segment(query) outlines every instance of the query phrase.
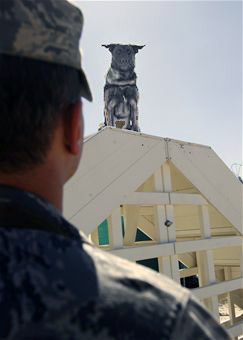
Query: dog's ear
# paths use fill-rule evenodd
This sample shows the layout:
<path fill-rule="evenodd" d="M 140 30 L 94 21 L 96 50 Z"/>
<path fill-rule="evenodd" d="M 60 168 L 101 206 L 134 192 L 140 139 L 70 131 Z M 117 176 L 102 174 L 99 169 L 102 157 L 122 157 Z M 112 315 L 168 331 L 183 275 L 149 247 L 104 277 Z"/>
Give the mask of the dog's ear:
<path fill-rule="evenodd" d="M 144 47 L 146 46 L 144 45 L 131 45 L 135 54 L 139 52 L 138 51 Z"/>
<path fill-rule="evenodd" d="M 109 49 L 110 52 L 112 53 L 114 49 L 117 45 L 118 44 L 111 44 L 107 45 L 103 44 L 104 45 L 100 45 L 102 46 Z"/>

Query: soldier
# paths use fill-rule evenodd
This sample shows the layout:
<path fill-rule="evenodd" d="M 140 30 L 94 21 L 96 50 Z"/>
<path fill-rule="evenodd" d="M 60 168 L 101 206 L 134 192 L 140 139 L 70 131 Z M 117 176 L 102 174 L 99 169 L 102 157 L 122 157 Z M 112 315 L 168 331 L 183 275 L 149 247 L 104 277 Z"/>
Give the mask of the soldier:
<path fill-rule="evenodd" d="M 93 99 L 81 65 L 79 43 L 83 22 L 80 10 L 64 0 L 0 0 L 0 7 L 0 282 L 0 340 L 44 340 L 113 339 L 117 340 L 142 339 L 148 340 L 177 339 L 230 339 L 226 332 L 193 297 L 190 292 L 177 285 L 169 279 L 143 267 L 110 255 L 99 250 L 62 217 L 62 199 L 63 185 L 76 171 L 81 156 L 83 137 L 82 105 L 80 98 Z"/>

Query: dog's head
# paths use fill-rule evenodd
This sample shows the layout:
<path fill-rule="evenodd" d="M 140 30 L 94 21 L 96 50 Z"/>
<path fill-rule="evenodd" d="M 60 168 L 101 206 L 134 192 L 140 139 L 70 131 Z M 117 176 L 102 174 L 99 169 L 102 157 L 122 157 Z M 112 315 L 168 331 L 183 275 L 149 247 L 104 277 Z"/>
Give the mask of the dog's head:
<path fill-rule="evenodd" d="M 112 54 L 112 61 L 111 66 L 115 69 L 123 71 L 126 71 L 134 69 L 135 65 L 135 54 L 138 53 L 139 49 L 142 49 L 145 45 L 141 46 L 137 45 L 130 45 L 114 44 L 111 44 L 107 45 L 101 45 L 103 46 L 109 49 L 109 50 Z"/>

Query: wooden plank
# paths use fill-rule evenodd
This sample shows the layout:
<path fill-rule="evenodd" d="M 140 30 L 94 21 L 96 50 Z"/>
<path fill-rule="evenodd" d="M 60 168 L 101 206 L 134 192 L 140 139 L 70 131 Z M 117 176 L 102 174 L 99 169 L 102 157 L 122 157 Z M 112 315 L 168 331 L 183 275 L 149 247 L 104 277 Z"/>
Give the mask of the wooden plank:
<path fill-rule="evenodd" d="M 172 192 L 168 195 L 170 195 L 170 198 L 171 204 L 178 205 L 200 205 L 207 204 L 207 201 L 201 196 L 203 195 L 197 194 L 179 193 Z"/>
<path fill-rule="evenodd" d="M 90 236 L 90 240 L 96 245 L 99 245 L 98 230 L 98 228 L 97 228 L 88 236 Z"/>
<path fill-rule="evenodd" d="M 168 241 L 171 242 L 175 242 L 176 240 L 176 228 L 174 214 L 174 208 L 170 201 L 170 204 L 165 205 L 165 216 L 166 220 L 172 222 L 172 225 L 168 227 L 167 228 Z M 168 160 L 162 164 L 162 177 L 163 191 L 166 192 L 171 193 L 172 191 L 172 184 L 171 171 Z M 170 256 L 171 270 L 172 279 L 180 284 L 179 265 L 178 259 L 176 254 Z M 168 153 L 167 155 L 167 160 L 168 158 Z"/>
<path fill-rule="evenodd" d="M 122 229 L 121 216 L 120 207 L 116 209 L 115 209 L 112 214 L 111 216 L 112 226 L 112 234 L 110 242 L 113 249 L 118 249 L 123 247 L 123 240 Z"/>
<path fill-rule="evenodd" d="M 236 177 L 217 155 L 215 153 L 212 149 L 192 145 L 188 145 L 172 141 L 168 141 L 169 156 L 172 162 L 179 171 L 194 185 L 213 206 L 217 208 L 219 212 L 227 218 L 238 231 L 242 234 L 242 185 Z"/>
<path fill-rule="evenodd" d="M 231 292 L 227 292 L 226 298 L 227 298 L 230 321 L 230 323 L 232 326 L 235 322 L 235 319 L 236 317 L 234 305 L 233 301 L 233 297 Z M 229 267 L 224 267 L 224 276 L 226 281 L 231 280 L 232 278 L 231 268 Z"/>
<path fill-rule="evenodd" d="M 239 266 L 240 264 L 240 259 L 215 259 L 215 265 L 220 266 Z"/>
<path fill-rule="evenodd" d="M 176 232 L 177 238 L 180 237 L 178 238 L 186 237 L 184 238 L 199 236 L 201 235 L 201 231 L 198 229 L 177 229 Z M 233 236 L 236 234 L 232 232 L 232 227 L 219 227 L 217 228 L 211 228 L 211 234 L 213 234 L 213 235 L 217 234 L 217 236 L 224 236 L 226 235 Z"/>
<path fill-rule="evenodd" d="M 196 252 L 198 270 L 199 282 L 199 286 L 203 286 L 206 284 L 213 284 L 216 280 L 216 276 L 215 271 L 213 254 L 212 249 L 208 249 L 202 251 Z M 201 232 L 201 236 L 203 239 L 208 238 L 208 240 L 211 236 L 210 222 L 209 215 L 208 206 L 203 205 L 198 207 L 199 223 Z M 214 296 L 208 299 L 203 299 L 206 306 L 213 314 L 215 318 L 219 321 L 219 314 L 218 297 Z"/>
<path fill-rule="evenodd" d="M 79 228 L 85 233 L 88 234 L 109 215 L 110 215 L 112 211 L 124 201 L 125 201 L 128 194 L 135 191 L 137 187 L 147 179 L 153 172 L 154 168 L 158 168 L 163 161 L 163 145 L 162 142 L 155 145 L 151 148 L 139 158 L 132 161 L 126 162 L 126 168 L 123 163 L 123 172 L 121 173 L 117 171 L 115 178 L 111 179 L 107 183 L 106 187 L 96 192 L 92 199 L 84 206 L 77 211 L 75 215 L 71 218 L 71 222 Z M 105 170 L 108 177 L 110 172 L 109 166 L 106 166 Z M 82 195 L 82 185 L 78 187 L 81 195 Z M 96 174 L 102 182 L 102 179 L 99 175 L 98 170 Z M 114 159 L 115 159 L 120 157 L 114 155 Z M 94 173 L 90 179 L 91 182 L 94 175 Z"/>
<path fill-rule="evenodd" d="M 142 206 L 145 205 L 160 205 L 169 204 L 169 194 L 160 192 L 161 193 L 151 192 L 133 192 L 133 193 L 127 196 L 126 201 L 121 204 L 138 204 Z"/>
<path fill-rule="evenodd" d="M 155 240 L 156 237 L 155 226 L 153 223 L 144 216 L 139 215 L 139 229 L 149 237 Z M 141 206 L 140 209 L 141 211 Z"/>
<path fill-rule="evenodd" d="M 207 204 L 207 202 L 201 195 L 197 194 L 172 193 L 160 192 L 135 192 L 127 196 L 125 203 L 124 201 L 123 204 L 129 204 L 152 205 L 162 205 L 166 204 L 183 205 L 198 205 Z"/>
<path fill-rule="evenodd" d="M 173 244 L 166 243 L 168 244 L 157 244 L 145 246 L 129 247 L 128 247 L 121 249 L 111 250 L 109 251 L 110 253 L 115 255 L 129 260 L 134 261 L 152 258 L 163 256 L 168 256 L 174 254 L 174 249 Z"/>
<path fill-rule="evenodd" d="M 154 212 L 153 208 L 155 207 L 152 206 L 141 206 L 140 210 L 140 214 L 144 216 L 152 216 Z"/>
<path fill-rule="evenodd" d="M 155 232 L 155 239 L 159 243 L 167 243 L 169 239 L 168 237 L 168 233 L 167 228 L 164 223 L 165 223 L 166 219 L 166 210 L 165 206 L 157 205 L 154 206 L 154 210 Z M 158 257 L 159 269 L 160 272 L 167 276 L 171 278 L 173 278 L 173 276 L 170 256 L 164 256 L 162 257 Z M 159 193 L 164 191 L 163 175 L 161 167 L 160 167 L 155 171 L 154 176 L 154 190 Z M 167 203 L 169 203 L 169 196 L 167 192 L 167 200 L 168 198 Z"/>
<path fill-rule="evenodd" d="M 238 278 L 232 280 L 219 282 L 207 285 L 206 286 L 197 288 L 191 289 L 191 291 L 197 298 L 202 299 L 208 298 L 214 296 L 215 296 L 229 292 L 237 289 L 241 289 L 243 286 L 243 278 Z"/>
<path fill-rule="evenodd" d="M 191 277 L 189 276 L 197 275 L 198 273 L 198 269 L 197 267 L 193 267 L 191 268 L 181 269 L 179 270 L 180 278 Z"/>
<path fill-rule="evenodd" d="M 233 236 L 229 237 L 216 237 L 208 239 L 204 239 L 189 241 L 184 241 L 176 242 L 175 244 L 176 254 L 180 254 L 183 253 L 196 251 L 205 250 L 228 247 L 239 246 L 242 244 L 242 240 L 240 236 Z"/>
<path fill-rule="evenodd" d="M 140 207 L 137 205 L 123 205 L 123 212 L 125 228 L 124 243 L 124 245 L 128 245 L 135 242 L 136 238 L 137 229 L 139 220 L 139 213 Z"/>

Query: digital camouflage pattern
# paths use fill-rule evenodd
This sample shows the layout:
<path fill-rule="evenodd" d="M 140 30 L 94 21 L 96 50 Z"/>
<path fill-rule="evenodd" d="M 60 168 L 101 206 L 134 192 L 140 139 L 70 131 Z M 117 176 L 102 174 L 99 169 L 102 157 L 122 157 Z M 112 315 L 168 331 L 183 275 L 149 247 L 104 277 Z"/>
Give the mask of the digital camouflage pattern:
<path fill-rule="evenodd" d="M 16 56 L 20 56 L 33 59 L 69 66 L 74 68 L 80 71 L 83 87 L 83 91 L 82 96 L 89 100 L 92 100 L 91 92 L 85 75 L 81 67 L 81 55 L 79 47 L 79 41 L 81 36 L 83 25 L 83 16 L 80 10 L 65 0 L 0 0 L 0 53 Z"/>
<path fill-rule="evenodd" d="M 189 291 L 179 286 L 169 279 L 151 270 L 111 255 L 97 248 L 92 244 L 61 216 L 55 208 L 42 199 L 30 193 L 2 185 L 0 189 L 0 340 L 7 340 L 123 340 L 184 340 L 188 339 L 209 340 L 226 340 L 230 338 L 224 330 L 192 296 Z"/>

